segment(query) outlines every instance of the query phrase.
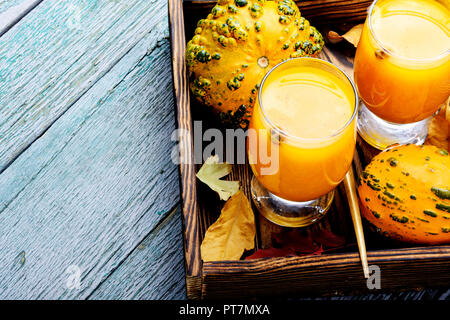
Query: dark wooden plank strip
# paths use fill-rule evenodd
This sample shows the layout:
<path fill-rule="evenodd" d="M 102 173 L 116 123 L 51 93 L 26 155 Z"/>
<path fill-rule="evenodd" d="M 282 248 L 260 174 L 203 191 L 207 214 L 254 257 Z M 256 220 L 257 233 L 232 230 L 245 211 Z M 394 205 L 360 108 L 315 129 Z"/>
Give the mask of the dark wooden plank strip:
<path fill-rule="evenodd" d="M 300 298 L 299 300 L 332 300 L 355 301 L 383 301 L 387 300 L 394 301 L 415 301 L 422 300 L 420 301 L 439 300 L 448 300 L 448 296 L 450 293 L 450 289 L 432 289 L 422 290 L 418 287 L 416 291 L 404 291 L 389 293 L 374 293 L 362 295 L 350 296 L 317 297 Z"/>
<path fill-rule="evenodd" d="M 256 272 L 262 272 L 273 269 L 284 268 L 291 268 L 311 266 L 311 267 L 332 264 L 338 265 L 359 262 L 358 252 L 348 253 L 330 254 L 319 256 L 307 256 L 301 257 L 279 258 L 260 259 L 240 261 L 210 262 L 204 264 L 204 274 L 212 273 L 222 270 L 221 272 L 232 273 L 238 272 L 241 270 Z M 371 251 L 367 254 L 371 261 L 377 262 L 382 261 L 401 261 L 402 259 L 409 260 L 413 259 L 422 260 L 442 258 L 450 258 L 450 246 L 417 247 L 398 249 Z"/>
<path fill-rule="evenodd" d="M 204 297 L 214 298 L 228 296 L 260 296 L 278 294 L 288 295 L 311 294 L 354 294 L 368 292 L 366 281 L 363 277 L 360 265 L 358 253 L 343 253 L 341 254 L 332 254 L 316 257 L 302 257 L 261 259 L 253 261 L 218 262 L 209 262 L 204 264 L 203 293 Z M 369 265 L 378 265 L 381 271 L 382 290 L 397 290 L 410 288 L 412 284 L 419 288 L 448 287 L 450 283 L 450 264 L 446 261 L 450 260 L 450 246 L 439 246 L 396 250 L 368 252 Z M 247 286 L 252 287 L 244 292 L 242 289 Z"/>
<path fill-rule="evenodd" d="M 172 51 L 172 69 L 173 73 L 175 97 L 177 108 L 177 118 L 178 128 L 187 134 L 181 135 L 178 143 L 181 162 L 179 166 L 183 217 L 184 225 L 184 239 L 186 266 L 186 276 L 192 279 L 199 278 L 201 273 L 201 265 L 198 223 L 198 214 L 194 160 L 192 140 L 193 129 L 190 108 L 190 101 L 188 85 L 187 72 L 185 62 L 185 39 L 182 3 L 180 0 L 169 0 L 169 13 Z M 199 297 L 198 286 L 191 287 L 191 282 L 187 282 L 187 293 L 189 297 Z"/>
<path fill-rule="evenodd" d="M 345 23 L 361 21 L 365 19 L 367 13 L 367 9 L 372 2 L 372 0 L 294 0 L 300 9 L 303 16 L 316 25 L 329 25 L 339 23 Z M 184 0 L 184 5 L 187 12 L 195 11 L 197 15 L 201 14 L 206 15 L 215 4 L 218 1 L 212 0 Z"/>
<path fill-rule="evenodd" d="M 241 270 L 234 273 L 224 273 L 222 269 L 210 274 L 209 266 L 204 266 L 208 271 L 203 280 L 203 286 L 204 298 L 235 297 L 276 296 L 319 295 L 323 294 L 334 295 L 368 293 L 370 291 L 362 274 L 359 260 L 356 256 L 352 261 L 336 264 L 321 264 L 304 265 L 291 268 L 270 269 L 263 268 L 258 272 Z M 450 282 L 450 266 L 446 261 L 449 255 L 426 259 L 428 260 L 414 259 L 409 260 L 402 256 L 398 256 L 396 261 L 390 259 L 376 259 L 369 256 L 369 264 L 379 266 L 381 270 L 381 289 L 374 292 L 383 292 L 410 288 L 412 283 L 418 288 L 448 286 Z"/>

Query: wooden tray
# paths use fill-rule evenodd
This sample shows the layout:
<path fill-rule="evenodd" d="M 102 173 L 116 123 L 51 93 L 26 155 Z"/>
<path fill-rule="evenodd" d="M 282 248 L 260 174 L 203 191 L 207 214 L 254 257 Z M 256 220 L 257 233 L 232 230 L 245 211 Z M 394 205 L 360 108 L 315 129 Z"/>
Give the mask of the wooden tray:
<path fill-rule="evenodd" d="M 265 296 L 280 296 L 352 294 L 369 292 L 362 270 L 345 192 L 342 184 L 338 187 L 332 208 L 320 222 L 303 230 L 307 233 L 316 228 L 327 228 L 336 234 L 345 236 L 349 245 L 339 252 L 313 256 L 277 258 L 250 260 L 212 262 L 201 263 L 200 244 L 207 229 L 218 217 L 223 204 L 214 193 L 201 183 L 197 184 L 195 175 L 198 166 L 191 164 L 181 164 L 179 168 L 182 200 L 187 294 L 189 299 L 213 298 L 235 298 Z M 381 290 L 386 291 L 450 286 L 450 246 L 411 247 L 384 239 L 371 232 L 366 225 L 365 232 L 369 265 L 378 265 L 381 270 Z M 196 22 L 207 15 L 216 1 L 169 0 L 169 11 L 172 52 L 174 87 L 176 101 L 178 128 L 193 131 L 193 120 L 204 120 L 202 125 L 217 126 L 212 117 L 207 118 L 190 96 L 184 55 L 186 40 L 192 37 Z M 363 21 L 371 1 L 359 0 L 305 0 L 297 3 L 303 15 L 323 31 L 332 24 L 334 28 L 349 28 L 348 23 Z M 341 44 L 337 46 L 327 45 L 320 57 L 334 63 L 352 75 L 352 48 Z M 257 225 L 256 249 L 271 246 L 271 234 L 282 230 L 258 214 L 254 206 Z M 359 139 L 354 159 L 354 170 L 358 173 L 376 152 Z M 240 181 L 242 187 L 249 199 L 249 184 L 252 174 L 248 165 L 233 165 L 233 170 L 228 179 Z M 181 157 L 193 160 L 193 146 L 188 138 L 179 141 Z M 351 53 L 347 57 L 343 52 Z"/>

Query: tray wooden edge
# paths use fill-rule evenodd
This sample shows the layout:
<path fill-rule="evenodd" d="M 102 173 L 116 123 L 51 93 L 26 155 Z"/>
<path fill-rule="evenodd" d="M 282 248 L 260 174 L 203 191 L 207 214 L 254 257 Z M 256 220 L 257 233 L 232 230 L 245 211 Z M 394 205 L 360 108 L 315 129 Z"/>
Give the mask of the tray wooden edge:
<path fill-rule="evenodd" d="M 182 205 L 183 231 L 183 238 L 185 254 L 185 264 L 187 297 L 190 299 L 198 299 L 201 295 L 201 271 L 200 242 L 198 234 L 198 217 L 197 194 L 195 174 L 195 167 L 190 163 L 193 163 L 193 148 L 190 137 L 183 135 L 179 135 L 179 155 L 181 160 L 179 166 L 180 190 Z M 172 57 L 172 68 L 174 87 L 174 96 L 177 106 L 176 110 L 177 128 L 182 130 L 192 136 L 192 122 L 190 110 L 190 100 L 186 67 L 185 62 L 185 39 L 182 0 L 168 0 L 170 33 Z"/>
<path fill-rule="evenodd" d="M 328 294 L 332 285 L 334 295 L 370 293 L 370 289 L 367 284 L 369 280 L 364 278 L 358 253 L 343 253 L 317 256 L 260 259 L 252 261 L 235 261 L 205 262 L 203 266 L 202 293 L 202 298 L 211 299 L 219 299 L 225 297 L 241 298 L 272 296 L 294 295 L 298 296 L 311 294 L 315 296 Z M 369 266 L 379 266 L 381 274 L 381 290 L 376 291 L 412 289 L 410 283 L 414 279 L 415 288 L 436 287 L 448 285 L 450 281 L 450 246 L 435 246 L 373 251 L 368 252 L 368 258 Z"/>
<path fill-rule="evenodd" d="M 228 273 L 239 273 L 246 272 L 250 273 L 265 272 L 269 272 L 280 269 L 290 269 L 300 267 L 318 267 L 332 265 L 337 266 L 342 265 L 342 266 L 360 263 L 359 252 L 352 252 L 350 253 L 339 253 L 316 256 L 300 256 L 273 258 L 264 258 L 248 260 L 224 261 L 205 262 L 203 265 L 203 275 L 206 276 L 214 274 L 218 271 L 223 274 Z M 442 246 L 417 247 L 370 251 L 368 253 L 368 261 L 374 264 L 378 262 L 390 262 L 411 260 L 411 259 L 423 261 L 437 259 L 450 259 L 450 245 L 440 245 Z M 359 267 L 361 275 L 363 275 L 361 267 Z"/>
<path fill-rule="evenodd" d="M 294 0 L 298 6 L 303 16 L 308 17 L 308 20 L 315 25 L 327 24 L 342 21 L 345 16 L 346 22 L 356 22 L 364 19 L 367 13 L 367 7 L 371 4 L 373 0 L 361 0 L 357 1 L 349 0 L 346 1 L 342 0 L 329 0 L 325 1 L 319 0 Z M 208 11 L 214 6 L 217 1 L 215 0 L 184 0 L 185 4 L 187 8 L 195 8 L 199 10 Z M 322 21 L 326 21 L 323 24 Z"/>

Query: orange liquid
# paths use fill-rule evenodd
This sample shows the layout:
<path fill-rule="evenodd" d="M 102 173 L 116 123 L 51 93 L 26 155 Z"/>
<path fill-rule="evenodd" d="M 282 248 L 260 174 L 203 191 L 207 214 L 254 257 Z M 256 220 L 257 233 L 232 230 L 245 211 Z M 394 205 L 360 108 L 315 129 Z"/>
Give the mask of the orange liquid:
<path fill-rule="evenodd" d="M 355 119 L 348 125 L 355 109 L 355 100 L 353 88 L 348 80 L 342 74 L 334 75 L 340 71 L 331 65 L 319 60 L 302 58 L 291 60 L 274 70 L 266 79 L 261 89 L 261 97 L 264 112 L 258 102 L 254 109 L 249 128 L 263 133 L 257 136 L 255 147 L 251 147 L 249 141 L 249 158 L 255 177 L 272 193 L 282 198 L 293 201 L 306 201 L 315 199 L 333 190 L 342 180 L 348 170 L 352 160 L 356 139 Z M 277 170 L 271 174 L 265 174 L 261 171 L 274 163 L 266 164 L 259 157 L 262 148 L 268 148 L 263 152 L 278 152 Z M 282 130 L 275 133 L 273 126 Z"/>
<path fill-rule="evenodd" d="M 379 0 L 375 5 L 371 17 L 367 18 L 355 57 L 354 76 L 360 97 L 371 111 L 384 120 L 396 123 L 410 123 L 419 121 L 431 116 L 446 99 L 450 94 L 450 62 L 448 53 L 450 49 L 450 12 L 448 8 L 437 1 L 429 0 Z M 372 33 L 369 27 L 369 18 L 372 25 Z"/>

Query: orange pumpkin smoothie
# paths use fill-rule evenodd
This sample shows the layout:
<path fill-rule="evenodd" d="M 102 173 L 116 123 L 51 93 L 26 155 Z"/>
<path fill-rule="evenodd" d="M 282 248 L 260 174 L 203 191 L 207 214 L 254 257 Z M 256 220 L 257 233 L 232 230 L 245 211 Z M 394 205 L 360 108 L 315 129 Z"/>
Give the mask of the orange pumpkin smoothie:
<path fill-rule="evenodd" d="M 450 47 L 450 14 L 448 1 L 420 0 L 378 0 L 373 6 L 365 23 L 355 58 L 354 75 L 359 95 L 368 109 L 383 120 L 400 124 L 417 122 L 430 117 L 446 99 L 450 94 L 450 61 L 449 57 Z"/>
<path fill-rule="evenodd" d="M 355 126 L 356 100 L 354 88 L 348 78 L 335 66 L 322 60 L 311 58 L 290 59 L 271 70 L 265 78 L 260 89 L 259 101 L 254 109 L 249 128 L 259 133 L 253 146 L 249 138 L 249 158 L 252 169 L 259 182 L 272 193 L 281 198 L 292 201 L 307 201 L 315 199 L 332 191 L 343 179 L 351 164 L 355 146 L 356 131 Z M 278 152 L 277 170 L 265 175 L 263 170 L 274 163 L 264 163 L 260 158 L 261 152 Z"/>

